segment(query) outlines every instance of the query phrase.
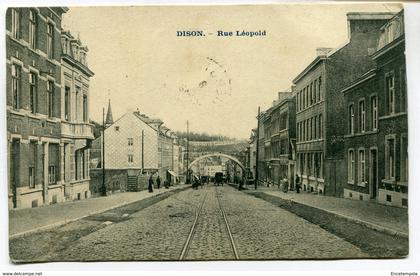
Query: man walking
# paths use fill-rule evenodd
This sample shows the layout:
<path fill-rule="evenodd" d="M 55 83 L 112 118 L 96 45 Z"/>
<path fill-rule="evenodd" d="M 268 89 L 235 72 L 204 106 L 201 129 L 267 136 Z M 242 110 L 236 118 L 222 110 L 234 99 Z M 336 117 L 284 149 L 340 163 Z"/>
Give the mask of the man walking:
<path fill-rule="evenodd" d="M 160 189 L 161 179 L 160 181 L 160 177 L 158 174 L 156 181 L 157 184 L 157 188 Z"/>
<path fill-rule="evenodd" d="M 151 174 L 149 178 L 148 189 L 149 193 L 152 193 L 153 191 L 153 183 L 154 185 L 153 181 L 153 177 L 152 179 L 153 174 Z"/>
<path fill-rule="evenodd" d="M 300 184 L 300 179 L 298 175 L 296 173 L 295 180 L 296 193 L 300 193 L 300 187 L 301 189 Z"/>

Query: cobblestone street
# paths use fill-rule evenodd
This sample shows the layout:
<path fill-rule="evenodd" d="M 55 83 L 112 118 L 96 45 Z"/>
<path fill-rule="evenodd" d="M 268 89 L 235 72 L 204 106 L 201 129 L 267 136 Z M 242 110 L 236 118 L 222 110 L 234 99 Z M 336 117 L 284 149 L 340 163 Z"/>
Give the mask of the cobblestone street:
<path fill-rule="evenodd" d="M 70 261 L 147 260 L 236 260 L 234 248 L 236 248 L 238 259 L 300 259 L 369 258 L 369 253 L 296 215 L 263 200 L 238 191 L 227 185 L 218 187 L 208 185 L 196 190 L 190 189 L 172 194 L 137 211 L 126 209 L 111 211 L 61 226 L 46 233 L 37 233 L 12 240 L 10 247 L 12 259 L 22 262 L 47 260 L 52 261 L 66 260 Z M 19 250 L 34 252 L 33 256 L 22 254 Z M 226 216 L 226 222 L 223 215 L 222 207 Z M 62 243 L 68 239 L 69 243 Z"/>

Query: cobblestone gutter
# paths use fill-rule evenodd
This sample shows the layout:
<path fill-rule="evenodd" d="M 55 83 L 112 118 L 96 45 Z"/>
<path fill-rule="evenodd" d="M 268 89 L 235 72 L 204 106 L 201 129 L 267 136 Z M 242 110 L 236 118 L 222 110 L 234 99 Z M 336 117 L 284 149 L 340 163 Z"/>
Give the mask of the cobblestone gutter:
<path fill-rule="evenodd" d="M 373 258 L 403 258 L 407 256 L 409 249 L 408 238 L 401 237 L 397 235 L 391 235 L 387 233 L 379 232 L 366 226 L 360 224 L 326 211 L 292 201 L 283 199 L 260 192 L 252 192 L 251 194 L 256 197 L 262 199 L 299 216 L 310 222 L 320 226 L 320 227 L 333 234 L 357 246 L 367 253 Z"/>

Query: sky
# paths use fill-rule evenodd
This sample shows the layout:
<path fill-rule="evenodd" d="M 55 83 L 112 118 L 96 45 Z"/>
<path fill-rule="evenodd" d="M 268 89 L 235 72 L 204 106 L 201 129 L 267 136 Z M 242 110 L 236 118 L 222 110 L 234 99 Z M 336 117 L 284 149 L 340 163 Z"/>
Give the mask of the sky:
<path fill-rule="evenodd" d="M 189 121 L 190 131 L 224 135 L 234 138 L 248 138 L 252 128 L 256 127 L 256 117 L 259 105 L 263 111 L 267 109 L 278 96 L 278 92 L 289 90 L 293 79 L 314 59 L 317 47 L 338 47 L 347 41 L 347 28 L 346 13 L 351 12 L 397 12 L 402 8 L 398 5 L 377 4 L 299 4 L 216 6 L 145 6 L 105 7 L 73 7 L 63 16 L 63 28 L 70 30 L 74 36 L 78 35 L 89 50 L 87 58 L 90 68 L 95 74 L 90 81 L 90 118 L 102 122 L 102 108 L 106 107 L 110 98 L 114 119 L 118 118 L 128 111 L 137 109 L 150 117 L 160 118 L 167 127 L 175 131 L 186 131 L 186 122 Z M 220 37 L 214 35 L 219 31 L 265 31 L 267 36 L 246 37 L 242 36 Z M 187 37 L 177 36 L 177 31 L 202 30 L 206 37 Z"/>

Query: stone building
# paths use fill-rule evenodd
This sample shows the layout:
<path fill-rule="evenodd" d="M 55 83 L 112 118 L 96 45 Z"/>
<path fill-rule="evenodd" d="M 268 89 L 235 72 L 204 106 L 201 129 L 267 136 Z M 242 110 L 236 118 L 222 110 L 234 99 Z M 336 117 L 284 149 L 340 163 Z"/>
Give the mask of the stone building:
<path fill-rule="evenodd" d="M 257 162 L 257 167 L 258 173 L 257 178 L 258 184 L 262 184 L 263 182 L 267 180 L 267 173 L 265 151 L 265 140 L 264 123 L 266 115 L 266 113 L 265 112 L 261 112 L 257 117 L 258 123 L 257 130 L 258 128 L 257 139 L 257 143 L 256 147 L 258 148 L 257 159 L 256 164 Z"/>
<path fill-rule="evenodd" d="M 295 159 L 296 129 L 295 131 L 296 122 L 295 118 L 296 114 L 295 101 L 295 96 L 294 92 L 278 92 L 278 99 L 274 101 L 272 106 L 264 112 L 264 119 L 262 120 L 264 133 L 264 169 L 265 181 L 278 186 L 282 180 L 287 179 L 290 188 L 293 188 L 294 184 L 295 168 Z"/>
<path fill-rule="evenodd" d="M 364 73 L 373 67 L 373 61 L 369 56 L 374 50 L 379 37 L 381 27 L 395 14 L 391 13 L 347 13 L 348 29 L 348 41 L 341 47 L 334 50 L 327 48 L 318 48 L 316 58 L 292 81 L 296 88 L 296 106 L 297 110 L 296 119 L 297 141 L 297 171 L 301 178 L 304 190 L 321 194 L 343 196 L 343 188 L 346 177 L 344 143 L 345 127 L 345 109 L 344 98 L 341 90 Z"/>
<path fill-rule="evenodd" d="M 107 178 L 112 179 L 113 175 L 124 175 L 125 179 L 118 181 L 125 183 L 126 187 L 121 187 L 116 189 L 123 190 L 137 190 L 145 188 L 143 183 L 139 183 L 140 179 L 145 182 L 148 175 L 158 173 L 163 187 L 163 181 L 168 180 L 175 183 L 182 160 L 181 150 L 176 137 L 163 123 L 160 119 L 151 118 L 137 111 L 129 110 L 128 112 L 108 126 L 105 130 L 105 168 L 107 172 Z M 97 154 L 102 154 L 102 136 L 94 141 L 92 147 L 96 154 L 92 158 L 97 160 L 91 160 L 91 164 L 97 164 L 96 168 L 102 168 L 102 156 Z"/>
<path fill-rule="evenodd" d="M 252 129 L 251 131 L 251 135 L 248 142 L 250 144 L 247 146 L 246 153 L 246 160 L 245 164 L 247 172 L 247 179 L 252 182 L 255 181 L 256 173 L 256 157 L 257 149 L 256 151 L 257 145 L 257 129 Z"/>
<path fill-rule="evenodd" d="M 66 198 L 72 200 L 77 199 L 81 199 L 90 197 L 89 182 L 90 182 L 89 163 L 89 148 L 93 139 L 93 125 L 89 123 L 89 79 L 95 74 L 88 68 L 87 59 L 88 48 L 81 44 L 80 40 L 73 37 L 69 31 L 62 31 L 61 36 L 62 53 L 61 60 L 62 69 L 61 104 L 61 154 L 60 158 L 61 162 L 61 178 L 64 185 L 64 194 Z"/>
<path fill-rule="evenodd" d="M 6 85 L 8 160 L 9 208 L 23 208 L 55 203 L 64 201 L 64 176 L 60 157 L 63 152 L 61 136 L 62 97 L 61 93 L 62 85 L 61 60 L 61 24 L 62 16 L 68 9 L 63 7 L 43 8 L 9 8 L 6 13 Z"/>
<path fill-rule="evenodd" d="M 382 203 L 402 207 L 408 206 L 408 185 L 407 122 L 407 101 L 405 65 L 405 53 L 404 19 L 403 10 L 382 26 L 378 44 L 375 51 L 371 56 L 376 66 L 361 77 L 342 90 L 345 99 L 346 109 L 346 123 L 345 148 L 346 156 L 347 180 L 344 187 L 344 197 L 359 200 L 372 200 Z"/>

